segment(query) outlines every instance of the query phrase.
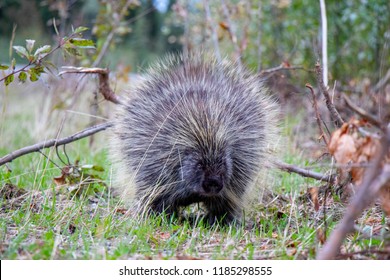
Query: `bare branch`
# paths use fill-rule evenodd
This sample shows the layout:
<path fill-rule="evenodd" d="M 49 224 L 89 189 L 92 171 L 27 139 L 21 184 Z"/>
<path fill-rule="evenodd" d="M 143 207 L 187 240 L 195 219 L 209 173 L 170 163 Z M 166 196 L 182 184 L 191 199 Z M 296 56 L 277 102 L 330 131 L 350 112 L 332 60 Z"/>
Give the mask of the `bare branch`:
<path fill-rule="evenodd" d="M 106 37 L 106 39 L 102 47 L 99 52 L 97 57 L 94 62 L 93 61 L 92 67 L 94 67 L 98 66 L 101 62 L 107 51 L 110 46 L 115 34 L 116 30 L 114 27 Z"/>
<path fill-rule="evenodd" d="M 354 230 L 354 221 L 363 211 L 367 207 L 374 201 L 382 187 L 387 185 L 390 181 L 390 164 L 387 164 L 381 167 L 383 160 L 389 151 L 390 143 L 390 125 L 388 125 L 382 138 L 380 147 L 376 156 L 372 161 L 372 163 L 370 167 L 366 169 L 363 180 L 347 209 L 343 218 L 335 229 L 331 234 L 325 245 L 319 253 L 316 259 L 335 259 L 339 251 L 343 241 L 346 235 Z"/>
<path fill-rule="evenodd" d="M 374 90 L 376 92 L 377 92 L 383 88 L 390 79 L 390 69 L 389 69 L 384 77 L 379 80 L 379 82 L 375 85 Z"/>
<path fill-rule="evenodd" d="M 291 173 L 295 173 L 300 175 L 304 177 L 312 178 L 317 180 L 326 182 L 330 183 L 334 183 L 335 181 L 335 175 L 326 175 L 316 172 L 301 168 L 293 165 L 278 161 L 273 162 L 276 166 L 276 167 L 283 171 L 285 171 Z"/>
<path fill-rule="evenodd" d="M 111 121 L 106 123 L 100 124 L 86 129 L 64 138 L 58 139 L 52 139 L 39 143 L 19 149 L 1 158 L 0 159 L 0 166 L 4 164 L 12 161 L 17 158 L 30 153 L 37 152 L 45 148 L 54 147 L 67 144 L 89 136 L 106 129 L 112 126 Z"/>
<path fill-rule="evenodd" d="M 40 58 L 36 60 L 31 60 L 24 66 L 17 70 L 13 69 L 12 70 L 9 74 L 6 75 L 2 78 L 0 78 L 0 82 L 6 79 L 10 76 L 13 75 L 18 74 L 16 73 L 27 71 L 30 66 L 36 65 L 40 65 L 43 60 L 44 60 L 53 53 L 64 46 L 66 43 L 77 35 L 76 33 L 72 33 L 69 37 L 61 39 L 56 47 L 52 49 Z M 13 41 L 13 39 L 11 39 L 11 44 Z M 13 31 L 15 31 L 15 26 L 14 29 Z M 11 54 L 11 49 L 10 52 Z"/>
<path fill-rule="evenodd" d="M 325 98 L 326 103 L 327 107 L 330 112 L 333 123 L 334 121 L 335 126 L 339 128 L 344 122 L 331 100 L 330 95 L 324 83 L 323 78 L 322 70 L 321 66 L 319 62 L 317 62 L 315 66 L 316 70 L 316 77 L 318 85 L 318 87 L 320 91 Z"/>
<path fill-rule="evenodd" d="M 305 86 L 310 89 L 311 94 L 312 94 L 314 110 L 315 110 L 316 116 L 317 125 L 318 125 L 321 134 L 320 136 L 323 140 L 327 147 L 328 145 L 328 141 L 324 132 L 322 128 L 321 122 L 321 118 L 318 109 L 316 97 L 314 93 L 314 91 L 311 85 L 307 83 Z"/>
<path fill-rule="evenodd" d="M 60 72 L 59 75 L 67 74 L 71 73 L 86 74 L 98 74 L 99 80 L 99 91 L 103 96 L 106 100 L 110 101 L 116 104 L 124 104 L 124 99 L 114 93 L 109 84 L 109 70 L 106 68 L 94 68 L 72 67 L 63 67 L 64 71 Z"/>
<path fill-rule="evenodd" d="M 274 73 L 279 71 L 286 70 L 302 70 L 310 72 L 314 70 L 306 69 L 302 66 L 289 66 L 284 63 L 279 66 L 272 68 L 260 71 L 259 76 L 263 76 Z"/>
<path fill-rule="evenodd" d="M 102 47 L 99 52 L 97 57 L 93 63 L 91 67 L 95 67 L 99 65 L 104 57 L 112 42 L 117 31 L 117 29 L 120 25 L 123 18 L 127 16 L 129 8 L 134 2 L 135 1 L 129 0 L 123 6 L 119 13 L 115 13 L 116 16 L 113 19 L 112 29 L 106 37 L 106 39 Z M 154 6 L 131 20 L 130 19 L 127 23 L 134 21 L 140 17 L 144 16 L 144 15 L 149 13 L 155 9 Z"/>
<path fill-rule="evenodd" d="M 379 119 L 375 116 L 370 114 L 363 109 L 359 107 L 355 104 L 353 102 L 348 96 L 344 95 L 343 97 L 348 107 L 365 119 L 369 121 L 372 124 L 378 127 L 378 129 L 381 125 L 381 123 Z"/>

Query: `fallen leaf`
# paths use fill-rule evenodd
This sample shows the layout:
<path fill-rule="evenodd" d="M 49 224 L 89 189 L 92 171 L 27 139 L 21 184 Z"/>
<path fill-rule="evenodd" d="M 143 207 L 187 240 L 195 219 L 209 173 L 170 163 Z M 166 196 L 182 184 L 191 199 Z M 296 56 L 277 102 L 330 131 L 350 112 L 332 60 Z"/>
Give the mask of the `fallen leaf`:
<path fill-rule="evenodd" d="M 223 29 L 225 30 L 229 30 L 229 25 L 225 22 L 219 22 L 219 26 Z"/>
<path fill-rule="evenodd" d="M 319 230 L 318 228 L 316 232 L 317 240 L 318 240 L 320 244 L 324 244 L 326 241 L 326 237 L 324 232 L 320 227 Z"/>
<path fill-rule="evenodd" d="M 319 202 L 318 198 L 319 188 L 317 187 L 311 187 L 313 188 L 309 188 L 309 192 L 311 196 L 311 198 L 313 202 L 315 211 L 318 211 L 319 209 Z"/>

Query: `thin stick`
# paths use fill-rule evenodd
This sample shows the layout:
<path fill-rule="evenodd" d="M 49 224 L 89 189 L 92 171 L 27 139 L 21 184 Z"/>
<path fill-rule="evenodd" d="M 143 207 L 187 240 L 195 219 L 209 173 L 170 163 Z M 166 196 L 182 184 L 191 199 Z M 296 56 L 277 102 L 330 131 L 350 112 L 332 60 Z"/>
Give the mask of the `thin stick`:
<path fill-rule="evenodd" d="M 384 77 L 380 79 L 376 85 L 375 84 L 374 91 L 377 92 L 383 88 L 386 84 L 389 79 L 390 81 L 390 69 L 389 69 Z"/>
<path fill-rule="evenodd" d="M 110 101 L 116 104 L 124 104 L 124 100 L 119 96 L 114 93 L 109 84 L 109 70 L 105 68 L 94 68 L 74 67 L 63 67 L 64 71 L 60 72 L 59 75 L 67 74 L 71 73 L 86 74 L 98 74 L 99 80 L 99 91 L 103 96 L 106 100 Z"/>
<path fill-rule="evenodd" d="M 363 109 L 359 107 L 355 104 L 353 102 L 348 96 L 344 95 L 343 97 L 345 101 L 347 106 L 362 117 L 367 120 L 372 124 L 378 127 L 378 129 L 381 125 L 381 123 L 379 119 L 375 116 L 370 114 Z"/>
<path fill-rule="evenodd" d="M 315 108 L 316 118 L 317 124 L 319 128 L 321 134 L 320 136 L 323 140 L 327 147 L 328 145 L 328 141 L 324 132 L 322 128 L 321 122 L 322 120 L 319 113 L 317 103 L 316 97 L 314 93 L 314 91 L 311 85 L 307 83 L 305 86 L 310 89 L 311 95 L 312 93 L 313 102 L 314 110 Z"/>
<path fill-rule="evenodd" d="M 326 182 L 330 183 L 334 183 L 335 181 L 335 175 L 326 175 L 316 172 L 312 171 L 279 161 L 275 161 L 274 163 L 276 167 L 283 171 L 285 171 L 291 173 L 295 173 L 300 175 L 304 177 L 312 178 L 317 180 Z"/>
<path fill-rule="evenodd" d="M 325 85 L 323 79 L 322 69 L 320 64 L 318 61 L 315 66 L 316 70 L 316 77 L 318 85 L 319 88 L 321 93 L 325 98 L 326 103 L 327 107 L 330 112 L 333 123 L 334 122 L 335 126 L 339 128 L 344 122 L 331 100 L 331 98 L 326 86 Z"/>
<path fill-rule="evenodd" d="M 54 147 L 67 144 L 89 136 L 106 129 L 112 126 L 111 121 L 106 123 L 100 124 L 86 129 L 64 138 L 58 139 L 52 139 L 39 143 L 19 149 L 1 158 L 0 159 L 0 166 L 22 156 L 30 153 L 37 152 L 45 148 Z"/>
<path fill-rule="evenodd" d="M 276 67 L 260 71 L 259 75 L 261 76 L 284 70 L 302 70 L 310 72 L 314 70 L 306 69 L 302 66 L 286 66 L 285 64 L 281 64 L 281 65 Z"/>
<path fill-rule="evenodd" d="M 92 67 L 95 67 L 99 65 L 106 54 L 107 51 L 111 45 L 112 42 L 119 26 L 120 26 L 121 22 L 126 15 L 127 17 L 129 6 L 133 4 L 134 1 L 130 0 L 123 5 L 123 6 L 119 13 L 115 13 L 116 17 L 113 18 L 114 22 L 112 25 L 112 29 L 110 32 L 106 37 L 106 39 L 103 45 L 98 54 L 98 56 L 95 60 L 92 65 Z M 141 13 L 137 16 L 125 22 L 128 25 L 141 17 L 155 10 L 155 8 L 153 7 L 146 10 L 147 11 Z"/>

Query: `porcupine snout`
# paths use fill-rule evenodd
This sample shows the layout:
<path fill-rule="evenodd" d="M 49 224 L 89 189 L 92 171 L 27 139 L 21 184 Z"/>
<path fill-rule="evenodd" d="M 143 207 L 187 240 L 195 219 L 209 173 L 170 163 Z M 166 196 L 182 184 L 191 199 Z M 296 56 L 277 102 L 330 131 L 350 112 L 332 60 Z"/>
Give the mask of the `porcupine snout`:
<path fill-rule="evenodd" d="M 215 195 L 219 193 L 223 188 L 223 184 L 222 179 L 218 176 L 211 176 L 207 178 L 203 181 L 202 188 L 206 194 L 211 195 Z"/>
<path fill-rule="evenodd" d="M 217 197 L 223 195 L 224 189 L 229 188 L 232 174 L 232 160 L 229 152 L 222 149 L 218 149 L 212 150 L 211 154 L 216 156 L 210 156 L 210 151 L 206 152 L 202 148 L 198 148 L 191 151 L 187 151 L 184 156 L 183 164 L 181 169 L 183 176 L 183 184 L 188 187 L 188 183 L 192 185 L 189 189 L 192 189 L 193 193 L 201 197 Z"/>

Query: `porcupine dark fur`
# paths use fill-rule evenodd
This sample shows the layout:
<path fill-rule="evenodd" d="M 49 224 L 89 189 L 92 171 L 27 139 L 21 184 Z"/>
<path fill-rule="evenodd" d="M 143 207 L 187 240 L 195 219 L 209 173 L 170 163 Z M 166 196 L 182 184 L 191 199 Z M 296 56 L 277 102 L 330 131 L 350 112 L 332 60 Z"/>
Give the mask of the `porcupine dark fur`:
<path fill-rule="evenodd" d="M 200 202 L 206 210 L 206 220 L 211 224 L 218 220 L 224 222 L 239 221 L 242 211 L 249 201 L 249 197 L 262 168 L 270 160 L 267 151 L 271 142 L 275 139 L 277 106 L 260 79 L 249 71 L 228 60 L 218 62 L 212 54 L 198 53 L 185 57 L 181 55 L 171 55 L 151 66 L 144 81 L 134 89 L 132 97 L 120 108 L 115 120 L 112 148 L 119 180 L 115 185 L 121 192 L 125 201 L 132 200 L 138 213 L 147 214 L 152 212 L 169 214 L 178 213 L 181 207 Z"/>

